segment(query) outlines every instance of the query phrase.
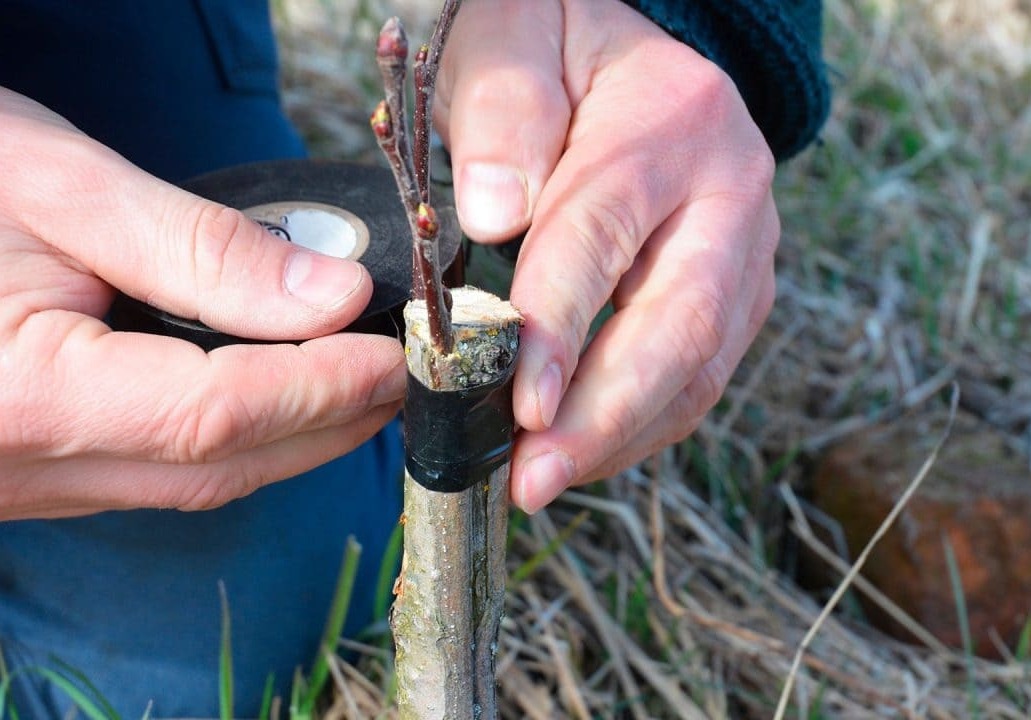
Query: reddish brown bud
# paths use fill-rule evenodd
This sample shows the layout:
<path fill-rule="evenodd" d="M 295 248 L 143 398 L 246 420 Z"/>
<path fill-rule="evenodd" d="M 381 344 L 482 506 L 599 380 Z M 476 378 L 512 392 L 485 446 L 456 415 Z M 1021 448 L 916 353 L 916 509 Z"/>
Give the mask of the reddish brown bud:
<path fill-rule="evenodd" d="M 391 115 L 386 101 L 382 100 L 376 107 L 370 118 L 370 124 L 374 133 L 379 140 L 388 140 L 393 135 L 393 129 L 391 119 Z"/>
<path fill-rule="evenodd" d="M 425 44 L 422 44 L 415 55 L 414 62 L 418 64 L 425 63 L 428 57 L 429 53 L 429 45 Z"/>
<path fill-rule="evenodd" d="M 391 17 L 384 25 L 378 38 L 376 54 L 379 59 L 394 59 L 404 62 L 408 54 L 408 43 L 406 35 L 400 20 L 396 17 Z"/>
<path fill-rule="evenodd" d="M 420 237 L 424 239 L 431 239 L 437 234 L 439 227 L 436 214 L 432 207 L 425 203 L 420 203 L 418 207 L 416 225 Z"/>

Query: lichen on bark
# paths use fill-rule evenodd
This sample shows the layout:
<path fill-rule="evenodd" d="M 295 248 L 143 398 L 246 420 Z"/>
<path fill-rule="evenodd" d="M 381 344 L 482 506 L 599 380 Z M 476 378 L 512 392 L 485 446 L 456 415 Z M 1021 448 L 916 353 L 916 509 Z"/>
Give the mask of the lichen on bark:
<path fill-rule="evenodd" d="M 504 603 L 509 464 L 505 464 L 466 490 L 447 494 L 425 489 L 409 475 L 405 476 L 404 555 L 391 617 L 397 655 L 398 701 L 401 718 L 472 720 L 496 717 L 494 654 Z M 458 390 L 491 383 L 508 375 L 516 358 L 521 317 L 513 306 L 488 293 L 471 288 L 457 288 L 452 293 L 452 325 L 455 339 L 450 353 L 440 356 L 430 339 L 425 302 L 414 299 L 405 309 L 408 369 L 415 381 L 437 390 Z"/>

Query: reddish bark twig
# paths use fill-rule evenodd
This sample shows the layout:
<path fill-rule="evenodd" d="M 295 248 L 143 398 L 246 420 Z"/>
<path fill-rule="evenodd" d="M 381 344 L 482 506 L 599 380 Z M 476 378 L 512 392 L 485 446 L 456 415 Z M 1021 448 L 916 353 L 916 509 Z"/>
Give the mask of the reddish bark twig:
<path fill-rule="evenodd" d="M 385 99 L 377 107 L 369 121 L 394 174 L 409 222 L 413 243 L 413 297 L 426 300 L 433 345 L 444 356 L 452 351 L 453 341 L 447 295 L 441 279 L 439 256 L 439 226 L 430 202 L 429 166 L 432 101 L 440 59 L 461 0 L 446 0 L 430 43 L 421 47 L 416 56 L 413 71 L 415 98 L 412 145 L 409 145 L 405 116 L 405 83 L 408 41 L 400 20 L 394 16 L 384 24 L 377 42 L 376 58 L 384 84 Z"/>

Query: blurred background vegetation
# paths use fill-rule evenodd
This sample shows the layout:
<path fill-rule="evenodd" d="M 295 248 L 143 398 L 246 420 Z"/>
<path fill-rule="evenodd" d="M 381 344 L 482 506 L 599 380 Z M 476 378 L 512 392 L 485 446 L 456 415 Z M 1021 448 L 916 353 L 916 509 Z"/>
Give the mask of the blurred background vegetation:
<path fill-rule="evenodd" d="M 619 476 L 567 496 L 534 519 L 514 518 L 509 609 L 498 659 L 507 717 L 771 717 L 798 644 L 826 598 L 825 590 L 801 588 L 796 575 L 805 533 L 806 503 L 814 469 L 828 450 L 871 427 L 942 416 L 954 381 L 960 387 L 962 412 L 989 427 L 1027 466 L 1031 387 L 1031 4 L 1026 0 L 825 0 L 825 53 L 835 91 L 833 113 L 818 143 L 780 169 L 775 189 L 783 221 L 777 306 L 721 404 L 692 439 Z M 1027 642 L 1009 647 L 991 661 L 930 639 L 902 644 L 868 625 L 857 603 L 847 601 L 817 634 L 794 685 L 788 717 L 1027 717 L 1031 711 Z M 398 13 L 415 39 L 428 37 L 438 3 L 428 0 L 276 0 L 273 6 L 281 40 L 285 102 L 317 155 L 380 163 L 366 120 L 380 92 L 371 49 L 380 24 Z M 388 716 L 390 653 L 367 647 L 358 672 L 341 659 L 337 701 L 329 717 Z"/>

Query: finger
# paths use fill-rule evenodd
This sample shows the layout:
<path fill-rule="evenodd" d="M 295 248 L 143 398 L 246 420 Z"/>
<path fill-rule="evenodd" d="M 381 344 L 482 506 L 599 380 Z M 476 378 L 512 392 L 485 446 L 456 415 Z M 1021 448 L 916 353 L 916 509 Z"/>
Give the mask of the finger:
<path fill-rule="evenodd" d="M 522 427 L 542 431 L 553 419 L 565 386 L 572 374 L 591 322 L 633 264 L 647 238 L 679 207 L 737 180 L 733 172 L 746 170 L 723 136 L 716 137 L 704 122 L 695 133 L 684 131 L 701 104 L 721 118 L 742 116 L 749 126 L 742 130 L 729 121 L 719 132 L 746 138 L 750 132 L 763 142 L 726 75 L 686 48 L 651 28 L 641 34 L 646 39 L 621 59 L 619 67 L 598 69 L 596 81 L 577 108 L 567 148 L 543 192 L 521 252 L 511 291 L 511 301 L 524 312 L 523 354 L 514 387 L 514 410 Z M 686 69 L 682 75 L 655 73 L 656 55 Z M 635 77 L 655 75 L 665 80 L 644 86 Z"/>
<path fill-rule="evenodd" d="M 401 399 L 404 386 L 404 357 L 397 340 L 372 335 L 336 334 L 298 345 L 240 345 L 223 347 L 208 354 L 182 340 L 148 335 L 110 332 L 101 322 L 62 310 L 37 313 L 25 320 L 4 347 L 11 371 L 0 389 L 0 449 L 15 447 L 42 457 L 104 456 L 183 464 L 210 462 L 302 432 L 347 424 L 375 407 Z M 33 423 L 20 424 L 17 418 L 35 418 Z"/>
<path fill-rule="evenodd" d="M 570 114 L 569 102 L 563 85 L 562 14 L 560 3 L 552 1 L 528 4 L 523 0 L 466 1 L 458 15 L 444 55 L 435 105 L 436 124 L 451 153 L 458 215 L 465 232 L 477 241 L 504 241 L 525 230 L 544 183 L 553 170 L 564 145 Z"/>
<path fill-rule="evenodd" d="M 241 213 L 197 197 L 146 174 L 110 150 L 68 126 L 39 122 L 40 108 L 35 113 L 5 115 L 5 131 L 0 136 L 0 163 L 5 169 L 5 180 L 0 195 L 0 213 L 15 220 L 23 232 L 48 243 L 115 287 L 172 313 L 201 321 L 226 332 L 261 339 L 312 337 L 340 329 L 359 315 L 371 296 L 371 280 L 360 264 L 315 253 L 273 236 Z"/>
<path fill-rule="evenodd" d="M 764 303 L 772 293 L 772 259 L 775 237 L 761 242 L 762 252 L 746 248 L 752 259 L 741 262 L 739 242 L 729 240 L 742 237 L 741 216 L 724 207 L 722 198 L 694 205 L 679 223 L 676 215 L 655 234 L 654 243 L 665 250 L 642 262 L 656 261 L 679 276 L 679 285 L 653 269 L 647 285 L 639 290 L 632 303 L 619 307 L 586 350 L 551 429 L 521 436 L 513 471 L 513 497 L 517 503 L 536 508 L 582 477 L 628 446 L 659 416 L 665 405 L 662 399 L 676 397 L 688 385 L 699 380 L 693 395 L 700 404 L 715 403 L 737 361 L 757 331 Z M 691 221 L 693 212 L 708 219 L 706 232 Z M 778 225 L 774 219 L 764 225 L 774 233 Z M 697 244 L 682 242 L 687 237 L 698 238 Z M 708 390 L 702 398 L 697 395 L 699 387 Z M 758 231 L 749 227 L 747 237 Z"/>
<path fill-rule="evenodd" d="M 609 476 L 643 460 L 672 443 L 680 441 L 692 434 L 700 425 L 706 415 L 715 405 L 767 316 L 772 305 L 775 283 L 771 269 L 752 310 L 745 338 L 741 341 L 728 343 L 696 376 L 636 437 L 596 466 L 586 471 L 573 482 L 578 485 Z M 534 498 L 538 502 L 548 503 L 552 498 L 542 497 Z"/>
<path fill-rule="evenodd" d="M 211 509 L 246 495 L 268 484 L 298 475 L 347 453 L 370 438 L 397 415 L 401 403 L 397 402 L 375 408 L 349 425 L 307 432 L 245 451 L 220 461 L 196 465 L 176 465 L 95 458 L 76 458 L 23 466 L 16 471 L 6 469 L 4 503 L 0 505 L 0 521 L 13 518 L 50 518 L 83 515 L 112 509 L 169 508 L 184 510 Z M 21 491 L 9 489 L 14 477 L 21 478 Z"/>

